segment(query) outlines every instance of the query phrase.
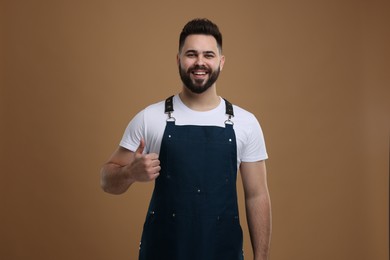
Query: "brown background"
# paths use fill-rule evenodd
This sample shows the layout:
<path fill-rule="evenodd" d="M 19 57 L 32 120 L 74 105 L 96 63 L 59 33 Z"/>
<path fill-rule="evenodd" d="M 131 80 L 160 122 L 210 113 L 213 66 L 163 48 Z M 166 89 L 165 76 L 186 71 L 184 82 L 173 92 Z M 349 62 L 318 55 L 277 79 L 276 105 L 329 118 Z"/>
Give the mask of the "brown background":
<path fill-rule="evenodd" d="M 390 2 L 385 0 L 355 1 L 342 0 L 294 1 L 131 1 L 43 0 L 29 1 L 10 0 L 0 2 L 1 30 L 0 55 L 1 81 L 1 172 L 0 259 L 95 259 L 136 259 L 139 239 L 152 184 L 136 184 L 122 197 L 104 194 L 99 187 L 100 167 L 116 147 L 128 122 L 134 114 L 147 105 L 179 91 L 180 85 L 175 59 L 179 32 L 187 21 L 196 17 L 208 17 L 219 25 L 224 35 L 224 52 L 227 58 L 226 65 L 218 84 L 219 94 L 254 113 L 260 119 L 265 135 L 270 158 L 268 162 L 269 182 L 273 205 L 274 229 L 272 244 L 272 260 L 330 260 L 388 260 L 388 207 L 390 64 Z M 251 259 L 249 239 L 244 221 L 246 259 Z M 245 212 L 241 206 L 242 221 Z M 242 190 L 239 183 L 241 203 Z"/>

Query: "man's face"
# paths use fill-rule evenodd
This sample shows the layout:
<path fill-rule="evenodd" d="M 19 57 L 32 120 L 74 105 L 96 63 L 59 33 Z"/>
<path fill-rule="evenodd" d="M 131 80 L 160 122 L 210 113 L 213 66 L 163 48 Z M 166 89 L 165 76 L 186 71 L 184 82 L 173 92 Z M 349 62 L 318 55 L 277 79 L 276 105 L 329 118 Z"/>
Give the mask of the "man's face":
<path fill-rule="evenodd" d="M 215 83 L 224 64 L 224 56 L 221 55 L 214 37 L 209 35 L 189 35 L 186 39 L 182 48 L 178 56 L 178 63 L 180 76 L 183 83 L 188 89 L 194 93 L 202 93 L 211 87 Z"/>

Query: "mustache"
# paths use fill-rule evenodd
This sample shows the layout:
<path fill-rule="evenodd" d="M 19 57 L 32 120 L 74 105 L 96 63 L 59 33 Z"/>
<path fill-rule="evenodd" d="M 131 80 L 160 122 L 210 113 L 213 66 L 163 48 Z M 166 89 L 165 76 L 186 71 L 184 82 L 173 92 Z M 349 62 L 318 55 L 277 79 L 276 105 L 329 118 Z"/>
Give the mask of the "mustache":
<path fill-rule="evenodd" d="M 190 67 L 187 72 L 189 73 L 194 70 L 203 70 L 209 72 L 210 72 L 210 69 L 203 65 L 195 65 L 191 67 Z"/>

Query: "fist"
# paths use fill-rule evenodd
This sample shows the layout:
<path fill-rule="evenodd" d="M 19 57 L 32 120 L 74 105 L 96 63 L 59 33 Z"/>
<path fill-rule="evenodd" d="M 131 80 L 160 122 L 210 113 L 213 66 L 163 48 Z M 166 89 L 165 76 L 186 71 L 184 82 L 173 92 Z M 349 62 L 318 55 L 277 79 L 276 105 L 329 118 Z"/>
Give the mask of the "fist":
<path fill-rule="evenodd" d="M 153 180 L 157 178 L 161 169 L 160 164 L 159 157 L 157 153 L 143 154 L 145 146 L 145 141 L 141 138 L 140 144 L 134 154 L 134 159 L 130 165 L 130 174 L 135 181 L 144 182 Z"/>

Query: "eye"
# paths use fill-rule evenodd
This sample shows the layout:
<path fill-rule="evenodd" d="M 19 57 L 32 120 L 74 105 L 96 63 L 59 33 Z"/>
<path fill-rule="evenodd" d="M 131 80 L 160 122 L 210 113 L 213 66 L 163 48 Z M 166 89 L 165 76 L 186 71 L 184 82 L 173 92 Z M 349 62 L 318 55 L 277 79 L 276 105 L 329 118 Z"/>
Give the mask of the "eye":
<path fill-rule="evenodd" d="M 214 58 L 214 55 L 212 54 L 205 54 L 205 57 L 209 59 Z"/>
<path fill-rule="evenodd" d="M 194 53 L 187 53 L 186 56 L 187 57 L 191 58 L 196 57 L 196 54 Z"/>

